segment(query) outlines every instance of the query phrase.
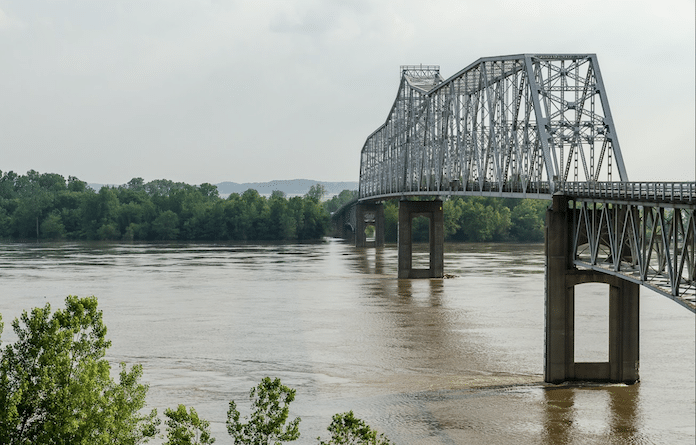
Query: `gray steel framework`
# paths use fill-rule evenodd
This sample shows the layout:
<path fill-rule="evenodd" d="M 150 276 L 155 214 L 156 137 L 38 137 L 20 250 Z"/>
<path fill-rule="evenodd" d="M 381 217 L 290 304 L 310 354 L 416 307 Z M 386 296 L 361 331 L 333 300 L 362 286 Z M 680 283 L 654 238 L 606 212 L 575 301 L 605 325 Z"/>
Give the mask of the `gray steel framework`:
<path fill-rule="evenodd" d="M 557 182 L 628 181 L 597 58 L 594 54 L 524 54 L 512 56 L 483 58 L 446 80 L 441 77 L 437 66 L 402 66 L 398 93 L 385 124 L 369 136 L 362 149 L 361 156 L 359 198 L 365 200 L 411 195 L 492 194 L 550 198 Z"/>
<path fill-rule="evenodd" d="M 350 227 L 351 232 L 356 230 L 357 224 L 356 208 L 355 207 L 359 200 L 355 199 L 349 202 L 344 204 L 331 215 L 332 221 L 340 227 Z"/>
<path fill-rule="evenodd" d="M 695 233 L 696 183 L 670 182 L 651 183 L 643 182 L 615 182 L 589 183 L 556 183 L 556 192 L 568 196 L 574 203 L 575 213 L 571 225 L 575 266 L 601 271 L 638 283 L 672 299 L 696 313 L 696 238 Z"/>
<path fill-rule="evenodd" d="M 696 183 L 658 182 L 628 182 L 627 176 L 596 56 L 592 54 L 526 55 L 483 58 L 446 80 L 441 77 L 437 66 L 403 66 L 398 94 L 385 124 L 369 136 L 361 152 L 359 201 L 364 202 L 416 196 L 478 195 L 550 199 L 554 193 L 565 195 L 571 202 L 573 219 L 568 222 L 574 265 L 583 269 L 592 269 L 649 287 L 696 313 Z"/>
<path fill-rule="evenodd" d="M 599 199 L 574 197 L 570 207 L 574 209 L 571 235 L 574 264 L 580 268 L 601 271 L 648 287 L 672 299 L 696 313 L 696 216 L 694 206 L 668 202 L 641 202 L 623 201 L 619 203 Z"/>

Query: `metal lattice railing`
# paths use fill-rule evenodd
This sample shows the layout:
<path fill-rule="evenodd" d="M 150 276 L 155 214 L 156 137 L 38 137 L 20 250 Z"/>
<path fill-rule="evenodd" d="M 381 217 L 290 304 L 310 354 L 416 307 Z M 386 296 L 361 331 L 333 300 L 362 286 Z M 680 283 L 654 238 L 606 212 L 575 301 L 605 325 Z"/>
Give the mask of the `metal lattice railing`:
<path fill-rule="evenodd" d="M 696 204 L 696 182 L 581 182 L 579 183 L 556 183 L 555 190 L 569 196 L 581 198 L 592 198 L 596 200 L 609 200 L 616 201 L 620 200 L 632 202 L 655 202 L 670 203 L 674 205 L 683 204 Z"/>
<path fill-rule="evenodd" d="M 573 210 L 572 237 L 575 266 L 599 270 L 644 285 L 676 301 L 696 313 L 696 218 L 694 205 L 680 207 L 678 203 L 661 202 L 629 203 L 615 203 L 599 202 L 592 198 L 576 198 L 570 203 Z"/>

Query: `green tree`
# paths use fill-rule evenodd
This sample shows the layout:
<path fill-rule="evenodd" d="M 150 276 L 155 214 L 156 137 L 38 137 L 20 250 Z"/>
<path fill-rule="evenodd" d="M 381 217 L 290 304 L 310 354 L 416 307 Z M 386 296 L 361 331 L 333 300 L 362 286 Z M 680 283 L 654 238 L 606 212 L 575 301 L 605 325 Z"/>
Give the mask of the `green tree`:
<path fill-rule="evenodd" d="M 211 437 L 209 429 L 209 422 L 199 417 L 195 409 L 191 408 L 187 413 L 186 407 L 180 404 L 176 410 L 168 409 L 165 410 L 167 432 L 165 445 L 200 445 L 213 444 L 216 438 Z"/>
<path fill-rule="evenodd" d="M 320 239 L 326 232 L 329 226 L 329 215 L 322 207 L 320 203 L 313 198 L 307 197 L 302 199 L 302 216 L 297 215 L 299 220 L 297 224 L 297 238 L 301 240 Z"/>
<path fill-rule="evenodd" d="M 384 204 L 385 226 L 384 233 L 385 231 L 385 242 L 397 242 L 398 238 L 398 214 L 399 210 L 397 201 L 386 201 Z"/>
<path fill-rule="evenodd" d="M 56 192 L 60 191 L 67 190 L 66 182 L 64 177 L 58 174 L 52 173 L 44 173 L 39 176 L 38 180 L 38 184 L 41 189 L 52 192 Z"/>
<path fill-rule="evenodd" d="M 544 223 L 545 209 L 548 204 L 542 201 L 537 201 L 529 199 L 524 199 L 511 211 L 511 223 L 512 221 L 511 233 L 514 238 L 520 241 L 542 241 L 544 237 Z"/>
<path fill-rule="evenodd" d="M 204 197 L 212 199 L 219 198 L 219 193 L 216 185 L 215 185 L 208 183 L 202 183 L 198 188 L 199 191 Z"/>
<path fill-rule="evenodd" d="M 5 208 L 0 207 L 0 237 L 9 237 L 11 233 L 11 225 L 12 221 L 10 216 Z"/>
<path fill-rule="evenodd" d="M 178 184 L 170 180 L 162 179 L 158 179 L 149 182 L 143 186 L 150 196 L 159 195 L 168 196 L 172 190 L 178 189 Z M 140 185 L 139 178 L 134 178 L 135 180 L 133 187 L 137 189 Z M 129 188 L 131 185 L 129 182 Z"/>
<path fill-rule="evenodd" d="M 258 386 L 250 389 L 250 397 L 252 401 L 252 412 L 250 418 L 245 416 L 246 423 L 240 422 L 240 414 L 234 401 L 230 401 L 227 417 L 227 429 L 235 444 L 256 445 L 267 445 L 271 444 L 278 445 L 282 442 L 295 440 L 300 437 L 299 426 L 301 419 L 297 417 L 286 425 L 289 413 L 289 404 L 294 400 L 296 391 L 282 384 L 279 378 L 272 380 L 268 377 L 264 377 Z"/>
<path fill-rule="evenodd" d="M 508 208 L 503 206 L 501 200 L 492 198 L 470 197 L 468 198 L 457 198 L 455 202 L 456 210 L 461 215 L 457 223 L 459 227 L 455 232 L 450 234 L 451 238 L 456 240 L 480 242 L 493 241 L 502 241 L 508 238 L 510 226 L 510 213 Z"/>
<path fill-rule="evenodd" d="M 152 223 L 152 229 L 157 239 L 162 240 L 175 240 L 177 237 L 179 232 L 178 223 L 179 219 L 176 213 L 170 210 L 167 210 L 159 215 Z"/>
<path fill-rule="evenodd" d="M 129 372 L 125 364 L 121 362 L 118 383 L 111 381 L 104 392 L 104 404 L 108 405 L 109 413 L 106 418 L 109 424 L 105 430 L 106 434 L 102 434 L 101 441 L 111 445 L 135 445 L 148 442 L 150 438 L 155 438 L 159 431 L 158 427 L 161 422 L 157 415 L 156 408 L 145 414 L 141 413 L 144 408 L 148 389 L 148 385 L 138 383 L 142 376 L 142 365 L 134 365 Z M 92 443 L 102 443 L 96 441 Z"/>
<path fill-rule="evenodd" d="M 326 442 L 322 441 L 320 436 L 317 439 L 320 445 L 390 445 L 391 443 L 387 437 L 374 430 L 362 420 L 355 417 L 352 411 L 334 415 L 331 423 L 327 429 L 331 434 L 331 438 Z"/>
<path fill-rule="evenodd" d="M 77 177 L 69 176 L 68 179 L 68 183 L 67 187 L 69 191 L 78 192 L 85 192 L 88 188 L 87 183 L 84 181 L 79 180 Z"/>
<path fill-rule="evenodd" d="M 266 199 L 253 189 L 248 189 L 240 196 L 243 204 L 241 207 L 242 213 L 241 217 L 243 221 L 243 225 L 246 229 L 245 234 L 246 239 L 251 240 L 262 240 L 269 239 L 267 232 L 268 226 L 266 218 L 270 213 Z"/>
<path fill-rule="evenodd" d="M 11 199 L 17 197 L 17 191 L 16 193 L 15 183 L 18 176 L 16 172 L 10 171 L 5 173 L 0 176 L 0 198 L 7 199 Z"/>
<path fill-rule="evenodd" d="M 126 185 L 127 189 L 132 190 L 137 192 L 139 191 L 143 191 L 145 190 L 145 186 L 144 179 L 140 177 L 135 177 L 137 178 L 132 178 Z"/>
<path fill-rule="evenodd" d="M 158 422 L 155 409 L 148 414 L 139 414 L 145 405 L 147 386 L 137 383 L 143 371 L 140 366 L 133 366 L 130 372 L 122 365 L 118 383 L 111 379 L 109 362 L 103 358 L 110 343 L 106 338 L 106 328 L 102 321 L 102 312 L 97 309 L 96 297 L 82 298 L 67 296 L 65 310 L 59 310 L 51 315 L 50 305 L 23 313 L 20 319 L 16 319 L 11 323 L 18 340 L 0 350 L 0 443 L 10 445 L 45 444 L 125 444 L 132 445 L 144 443 L 156 434 Z"/>
<path fill-rule="evenodd" d="M 81 214 L 83 218 L 82 225 L 82 237 L 88 239 L 95 239 L 116 238 L 113 227 L 116 227 L 117 210 L 120 204 L 115 190 L 105 186 L 100 189 L 98 193 L 94 194 L 88 194 L 82 202 Z M 101 228 L 101 233 L 98 232 Z"/>
<path fill-rule="evenodd" d="M 412 240 L 415 242 L 429 242 L 430 238 L 430 220 L 427 216 L 420 215 L 413 218 L 412 223 Z"/>
<path fill-rule="evenodd" d="M 284 194 L 279 194 L 274 191 L 269 201 L 269 218 L 268 231 L 270 239 L 279 240 L 287 240 L 296 238 L 296 221 L 291 215 Z"/>
<path fill-rule="evenodd" d="M 209 240 L 226 240 L 230 238 L 227 229 L 227 224 L 225 218 L 225 202 L 217 198 L 214 202 L 208 203 L 205 208 L 203 215 L 203 222 L 201 225 L 202 239 Z"/>
<path fill-rule="evenodd" d="M 70 190 L 58 192 L 55 196 L 54 212 L 60 212 L 61 222 L 65 229 L 65 236 L 68 238 L 79 238 L 82 231 L 82 226 L 84 219 L 82 213 L 85 207 L 84 202 L 90 196 L 94 195 L 94 191 L 87 189 L 83 191 L 74 191 Z"/>
<path fill-rule="evenodd" d="M 108 222 L 101 225 L 97 231 L 97 239 L 102 240 L 117 240 L 121 238 L 121 234 L 116 223 L 114 222 Z"/>
<path fill-rule="evenodd" d="M 443 204 L 444 222 L 444 235 L 446 239 L 455 234 L 461 227 L 461 222 L 462 208 L 458 204 L 459 199 L 455 198 L 446 200 Z"/>
<path fill-rule="evenodd" d="M 343 205 L 354 200 L 358 198 L 358 191 L 345 189 L 338 194 L 329 199 L 323 203 L 324 207 L 330 214 L 336 211 Z"/>
<path fill-rule="evenodd" d="M 65 227 L 62 223 L 61 217 L 60 213 L 56 210 L 55 210 L 46 217 L 40 226 L 40 233 L 43 238 L 52 239 L 59 239 L 65 237 Z"/>
<path fill-rule="evenodd" d="M 325 187 L 321 184 L 318 183 L 312 186 L 311 186 L 305 197 L 316 201 L 318 204 L 322 199 L 327 193 Z"/>
<path fill-rule="evenodd" d="M 232 240 L 247 240 L 247 234 L 250 230 L 251 225 L 251 221 L 245 217 L 245 209 L 246 205 L 239 194 L 233 193 L 228 196 L 224 203 L 223 209 L 227 232 Z"/>
<path fill-rule="evenodd" d="M 34 238 L 38 238 L 39 234 L 39 222 L 41 218 L 42 209 L 40 207 L 38 199 L 33 198 L 31 199 L 23 199 L 19 200 L 18 204 L 11 217 L 12 234 L 17 237 L 23 239 Z"/>

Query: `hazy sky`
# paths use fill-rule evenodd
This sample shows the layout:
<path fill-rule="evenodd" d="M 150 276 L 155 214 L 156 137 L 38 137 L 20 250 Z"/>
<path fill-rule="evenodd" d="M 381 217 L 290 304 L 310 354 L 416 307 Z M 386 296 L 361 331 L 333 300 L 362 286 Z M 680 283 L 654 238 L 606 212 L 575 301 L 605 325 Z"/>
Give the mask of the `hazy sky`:
<path fill-rule="evenodd" d="M 136 176 L 149 180 L 162 178 L 194 184 L 225 181 L 248 182 L 301 178 L 329 181 L 358 180 L 359 152 L 367 136 L 385 121 L 397 91 L 400 64 L 438 64 L 445 79 L 481 57 L 525 53 L 597 53 L 630 180 L 696 180 L 695 101 L 695 0 L 474 1 L 464 0 L 250 0 L 0 0 L 0 113 L 0 170 L 53 172 L 91 182 L 121 184 Z"/>

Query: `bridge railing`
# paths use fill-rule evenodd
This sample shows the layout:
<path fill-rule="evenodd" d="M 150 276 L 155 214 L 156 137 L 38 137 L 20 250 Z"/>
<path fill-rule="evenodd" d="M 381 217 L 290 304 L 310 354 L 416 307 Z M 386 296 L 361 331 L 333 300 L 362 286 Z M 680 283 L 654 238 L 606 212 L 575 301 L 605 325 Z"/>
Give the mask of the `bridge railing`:
<path fill-rule="evenodd" d="M 696 182 L 557 182 L 554 187 L 556 191 L 573 197 L 615 200 L 622 200 L 636 202 L 668 202 L 676 204 L 696 204 Z"/>

